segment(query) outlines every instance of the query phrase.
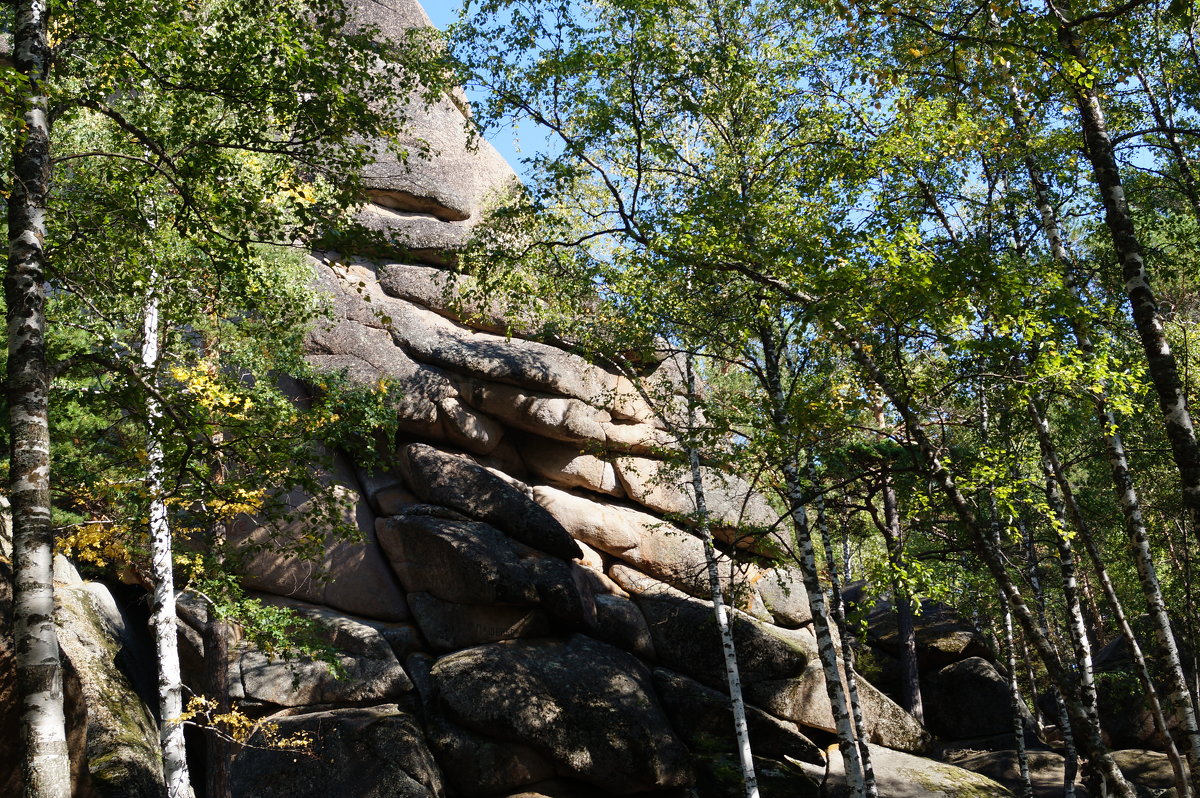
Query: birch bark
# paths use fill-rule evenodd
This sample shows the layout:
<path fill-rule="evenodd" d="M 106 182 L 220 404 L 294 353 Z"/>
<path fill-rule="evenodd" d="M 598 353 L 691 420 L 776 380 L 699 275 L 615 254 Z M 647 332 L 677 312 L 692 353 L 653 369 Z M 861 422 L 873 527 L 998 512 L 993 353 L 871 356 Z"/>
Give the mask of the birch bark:
<path fill-rule="evenodd" d="M 149 527 L 150 533 L 151 575 L 153 582 L 151 622 L 158 662 L 159 735 L 163 758 L 164 779 L 168 798 L 191 798 L 192 794 L 184 746 L 183 725 L 180 719 L 183 711 L 180 667 L 177 644 L 176 603 L 173 576 L 172 540 L 163 486 L 164 452 L 162 436 L 162 409 L 154 395 L 148 393 L 146 401 L 147 427 L 147 459 L 146 488 L 150 497 Z M 155 385 L 159 360 L 159 337 L 160 333 L 158 276 L 152 271 L 149 277 L 143 319 L 142 365 L 148 385 Z"/>
<path fill-rule="evenodd" d="M 1163 320 L 1124 190 L 1119 169 L 1100 98 L 1095 88 L 1079 83 L 1074 86 L 1076 102 L 1080 111 L 1087 157 L 1092 166 L 1105 212 L 1105 218 L 1120 264 L 1133 319 L 1147 362 L 1148 369 L 1163 415 L 1166 435 L 1180 476 L 1183 502 L 1190 512 L 1194 533 L 1200 541 L 1200 449 L 1176 360 L 1167 338 Z M 1059 17 L 1059 40 L 1065 52 L 1081 64 L 1087 63 L 1074 28 Z"/>
<path fill-rule="evenodd" d="M 788 512 L 793 527 L 795 551 L 809 602 L 826 689 L 844 763 L 846 779 L 852 795 L 867 798 L 868 794 L 859 744 L 849 709 L 837 651 L 834 643 L 805 508 L 805 498 L 798 460 L 794 452 L 786 451 L 782 456 L 781 470 L 783 474 Z M 760 330 L 764 352 L 764 367 L 773 423 L 779 434 L 786 434 L 791 426 L 781 379 L 777 347 L 769 330 Z"/>
<path fill-rule="evenodd" d="M 694 443 L 689 442 L 687 448 L 698 523 L 697 529 L 704 546 L 706 567 L 712 604 L 720 636 L 734 723 L 736 739 L 746 798 L 758 798 L 759 792 L 750 743 L 736 650 L 730 622 L 722 594 L 719 574 L 702 475 L 699 453 Z M 688 423 L 691 431 L 695 431 L 698 425 L 696 408 L 697 388 L 693 359 L 690 352 L 685 361 L 688 396 Z"/>
<path fill-rule="evenodd" d="M 855 735 L 858 740 L 863 770 L 865 792 L 869 796 L 877 796 L 877 788 L 865 728 L 865 724 L 858 692 L 851 636 L 846 620 L 837 563 L 834 557 L 824 498 L 819 490 L 815 463 L 810 454 L 808 474 L 814 497 L 818 530 L 822 540 L 831 581 L 831 608 L 833 617 L 838 629 L 845 663 L 846 685 Z"/>
<path fill-rule="evenodd" d="M 13 36 L 13 64 L 24 80 L 16 94 L 22 128 L 13 153 L 11 191 L 7 201 L 9 250 L 5 286 L 7 310 L 9 424 L 11 437 L 10 486 L 14 572 L 14 639 L 23 757 L 24 791 L 27 798 L 65 798 L 72 793 L 63 704 L 63 675 L 54 621 L 54 594 L 52 578 L 53 532 L 51 517 L 48 399 L 50 378 L 46 357 L 45 320 L 46 216 L 51 167 L 48 101 L 44 87 L 49 65 L 47 0 L 20 0 L 16 3 Z"/>
<path fill-rule="evenodd" d="M 1182 798 L 1195 795 L 1188 778 L 1188 773 L 1167 723 L 1156 687 L 1153 682 L 1140 644 L 1129 623 L 1122 604 L 1109 577 L 1107 567 L 1078 506 L 1050 434 L 1049 425 L 1041 409 L 1034 400 L 1030 400 L 1029 405 L 1042 453 L 1043 469 L 1047 476 L 1047 494 L 1052 509 L 1062 517 L 1064 525 L 1069 524 L 1083 543 L 1113 614 L 1114 619 L 1131 653 L 1142 689 L 1173 770 L 1178 795 Z"/>

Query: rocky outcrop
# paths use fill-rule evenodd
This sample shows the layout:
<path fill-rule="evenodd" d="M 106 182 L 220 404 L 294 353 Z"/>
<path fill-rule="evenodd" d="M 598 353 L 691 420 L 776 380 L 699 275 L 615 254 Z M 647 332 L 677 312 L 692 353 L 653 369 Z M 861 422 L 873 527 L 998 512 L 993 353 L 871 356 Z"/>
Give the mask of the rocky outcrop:
<path fill-rule="evenodd" d="M 945 667 L 922 680 L 922 697 L 926 704 L 925 721 L 931 731 L 944 739 L 958 740 L 993 737 L 1013 734 L 1013 720 L 1008 682 L 989 661 L 980 657 L 971 657 Z M 1036 723 L 1022 703 L 1022 719 L 1027 734 L 1033 735 Z"/>
<path fill-rule="evenodd" d="M 722 796 L 733 743 L 719 640 L 710 605 L 703 544 L 689 529 L 695 508 L 690 476 L 667 458 L 678 447 L 664 420 L 678 411 L 673 399 L 658 413 L 645 397 L 682 390 L 676 361 L 647 362 L 649 389 L 644 395 L 628 378 L 586 361 L 557 339 L 539 337 L 535 318 L 473 291 L 469 279 L 447 269 L 493 192 L 504 191 L 512 175 L 489 148 L 464 149 L 460 107 L 450 98 L 427 111 L 428 130 L 409 143 L 436 154 L 426 165 L 383 154 L 368 173 L 372 203 L 360 211 L 359 222 L 391 237 L 399 247 L 313 253 L 312 266 L 334 318 L 308 335 L 310 359 L 365 385 L 390 384 L 400 431 L 388 469 L 369 472 L 352 465 L 353 451 L 329 478 L 346 501 L 344 516 L 364 533 L 356 556 L 331 538 L 319 575 L 264 548 L 247 572 L 247 585 L 289 600 L 341 644 L 341 667 L 361 677 L 343 688 L 316 672 L 319 662 L 275 663 L 241 643 L 230 676 L 259 714 L 289 712 L 280 726 L 331 730 L 317 750 L 348 755 L 408 726 L 397 718 L 410 711 L 425 735 L 407 734 L 401 748 L 425 750 L 448 795 L 677 795 L 682 788 Z M 826 756 L 810 736 L 828 739 L 831 726 L 805 592 L 794 567 L 765 567 L 751 555 L 777 546 L 782 520 L 749 478 L 705 466 L 702 481 L 720 539 L 721 585 L 731 604 L 750 721 L 769 794 L 805 795 L 816 783 L 791 762 L 804 761 L 823 770 Z M 872 740 L 910 750 L 923 750 L 929 736 L 882 694 L 864 685 Z M 360 18 L 395 37 L 424 18 L 412 0 L 359 2 Z M 284 760 L 273 753 L 246 754 L 237 767 L 244 785 L 267 785 Z M 326 782 L 300 768 L 288 777 L 298 796 Z M 414 795 L 435 794 L 435 782 L 404 765 Z M 370 795 L 366 773 L 346 775 Z M 374 753 L 352 754 L 370 771 Z M 270 532 L 284 540 L 299 529 Z"/>

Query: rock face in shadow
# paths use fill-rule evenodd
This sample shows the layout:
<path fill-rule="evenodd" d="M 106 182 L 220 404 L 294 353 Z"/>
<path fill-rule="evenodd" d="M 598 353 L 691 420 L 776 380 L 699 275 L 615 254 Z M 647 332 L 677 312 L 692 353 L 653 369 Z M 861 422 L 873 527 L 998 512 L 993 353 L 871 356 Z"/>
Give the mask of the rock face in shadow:
<path fill-rule="evenodd" d="M 440 770 L 429 752 L 420 720 L 391 703 L 369 707 L 340 709 L 273 718 L 276 729 L 271 737 L 260 731 L 237 758 L 232 773 L 233 794 L 266 798 L 297 798 L 301 796 L 354 796 L 364 798 L 441 798 L 445 795 Z"/>
<path fill-rule="evenodd" d="M 655 695 L 650 672 L 632 656 L 581 635 L 564 641 L 512 642 L 474 648 L 440 659 L 429 674 L 435 702 L 451 721 L 482 735 L 525 745 L 541 754 L 559 774 L 620 794 L 691 785 L 693 779 L 687 750 L 674 732 Z"/>

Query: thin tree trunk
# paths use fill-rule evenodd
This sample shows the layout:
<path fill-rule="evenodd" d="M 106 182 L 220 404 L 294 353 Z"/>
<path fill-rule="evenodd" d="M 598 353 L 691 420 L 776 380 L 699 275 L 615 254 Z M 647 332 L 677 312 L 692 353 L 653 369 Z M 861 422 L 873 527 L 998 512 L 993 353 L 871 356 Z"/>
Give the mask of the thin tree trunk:
<path fill-rule="evenodd" d="M 823 317 L 819 322 L 836 342 L 844 346 L 867 380 L 879 389 L 900 415 L 914 444 L 924 460 L 928 476 L 943 493 L 966 530 L 974 537 L 978 553 L 1012 607 L 1014 615 L 1042 660 L 1052 681 L 1070 695 L 1074 690 L 1072 677 L 1055 653 L 1050 641 L 1039 629 L 1033 615 L 1007 571 L 1001 553 L 995 550 L 971 503 L 959 488 L 953 475 L 943 464 L 937 448 L 923 428 L 907 397 L 881 369 L 863 342 L 836 317 Z M 1134 798 L 1134 792 L 1120 771 L 1101 738 L 1098 719 L 1089 715 L 1078 700 L 1067 700 L 1067 709 L 1078 730 L 1082 729 L 1081 739 L 1087 756 L 1100 770 L 1116 791 L 1119 798 Z M 782 297 L 805 308 L 813 308 L 821 304 L 817 298 L 747 264 L 733 263 L 725 267 L 777 292 Z M 788 464 L 786 457 L 782 465 L 789 501 L 803 498 L 800 491 L 787 486 Z M 773 387 L 771 401 L 781 407 L 782 393 L 776 394 Z M 790 469 L 798 479 L 794 458 Z M 822 611 L 825 604 L 817 586 Z M 798 520 L 803 521 L 802 509 Z"/>
<path fill-rule="evenodd" d="M 1050 458 L 1053 450 L 1042 444 L 1040 460 L 1044 478 L 1044 488 L 1053 517 L 1051 522 L 1060 569 L 1063 595 L 1067 611 L 1068 636 L 1071 642 L 1077 670 L 1081 701 L 1094 711 L 1098 712 L 1098 700 L 1093 669 L 1090 640 L 1087 633 L 1076 575 L 1076 562 L 1072 546 L 1066 532 L 1069 523 L 1063 499 L 1056 480 L 1054 468 Z M 1035 422 L 1042 420 L 1034 403 L 1031 399 L 1028 404 L 1035 417 Z M 1073 791 L 1073 784 L 1064 784 L 1064 791 Z"/>
<path fill-rule="evenodd" d="M 901 415 L 914 442 L 925 459 L 930 475 L 947 497 L 960 521 L 974 536 L 978 551 L 1012 609 L 1015 616 L 1043 662 L 1052 681 L 1061 691 L 1074 729 L 1081 734 L 1081 740 L 1086 755 L 1121 798 L 1134 798 L 1133 790 L 1120 771 L 1101 738 L 1099 718 L 1076 698 L 1076 689 L 1073 677 L 1059 659 L 1049 638 L 1043 633 L 1008 572 L 999 551 L 995 549 L 966 496 L 962 494 L 953 476 L 943 465 L 935 447 L 921 426 L 906 398 L 883 372 L 861 342 L 839 320 L 831 319 L 825 322 L 849 349 L 854 360 L 864 371 L 869 379 L 887 396 L 892 405 Z"/>
<path fill-rule="evenodd" d="M 845 687 L 833 638 L 804 505 L 805 498 L 798 460 L 794 452 L 788 450 L 783 453 L 781 463 L 789 517 L 792 522 L 796 556 L 809 601 L 827 693 L 844 763 L 846 780 L 853 796 L 868 796 L 858 741 L 848 707 Z M 772 332 L 763 327 L 760 331 L 764 352 L 764 364 L 772 418 L 778 433 L 786 435 L 791 426 L 781 379 L 777 349 Z"/>
<path fill-rule="evenodd" d="M 151 500 L 149 517 L 151 566 L 153 589 L 151 620 L 158 662 L 159 731 L 167 798 L 191 798 L 192 794 L 184 746 L 181 678 L 177 642 L 176 603 L 173 578 L 172 541 L 163 489 L 164 455 L 162 437 L 162 410 L 156 398 L 148 394 L 146 401 L 147 423 L 147 461 L 146 486 Z M 148 384 L 155 385 L 159 356 L 159 288 L 157 275 L 151 272 L 144 310 L 142 364 Z"/>
<path fill-rule="evenodd" d="M 1097 418 L 1108 456 L 1114 485 L 1123 515 L 1143 593 L 1147 602 L 1160 657 L 1168 672 L 1170 709 L 1186 739 L 1185 748 L 1193 794 L 1200 794 L 1200 733 L 1193 704 L 1189 696 L 1174 635 L 1167 617 L 1154 563 L 1150 555 L 1144 520 L 1117 422 L 1102 384 L 1100 390 L 1092 393 Z M 1122 240 L 1135 246 L 1127 263 L 1141 264 L 1141 257 L 1129 218 L 1098 100 L 1093 104 L 1081 102 L 1087 120 L 1091 108 L 1094 128 L 1088 137 L 1089 149 L 1094 139 L 1112 162 L 1112 170 L 1107 172 L 1108 188 L 1101 182 L 1107 209 L 1111 206 L 1117 227 L 1121 227 L 1122 212 L 1127 231 Z M 1058 219 L 1050 200 L 1049 189 L 1031 156 L 1026 154 L 1025 161 L 1035 193 L 1044 231 L 1055 259 L 1061 264 L 1067 289 L 1077 296 L 1071 259 L 1065 248 Z M 1095 350 L 1083 322 L 1072 321 L 1072 332 L 1082 352 L 1090 358 Z M 1023 132 L 1027 127 L 1025 114 L 1015 87 L 1010 83 L 1015 125 Z M 1098 572 L 1107 575 L 1094 541 L 1085 533 L 1089 554 Z M 1059 465 L 1056 477 L 1064 496 L 1071 496 L 1070 487 Z M 1072 501 L 1073 524 L 1087 528 Z M 1102 164 L 1105 155 L 1088 154 Z M 1178 376 L 1171 357 L 1168 370 Z M 1191 423 L 1189 415 L 1185 420 L 1189 432 Z M 1131 632 L 1128 640 L 1136 644 Z M 1185 478 L 1185 503 L 1188 497 Z M 1109 602 L 1116 601 L 1114 591 Z"/>
<path fill-rule="evenodd" d="M 1156 729 L 1163 740 L 1164 748 L 1172 764 L 1178 795 L 1183 798 L 1194 794 L 1183 760 L 1171 734 L 1162 708 L 1157 689 L 1153 682 L 1144 655 L 1109 576 L 1106 565 L 1074 497 L 1073 492 L 1050 436 L 1049 426 L 1044 414 L 1034 401 L 1030 399 L 1030 411 L 1034 422 L 1043 456 L 1043 466 L 1056 489 L 1051 500 L 1052 508 L 1056 504 L 1081 541 L 1092 563 L 1113 615 L 1113 619 L 1126 642 L 1134 661 L 1143 693 L 1149 705 Z M 1049 496 L 1052 487 L 1048 484 L 1047 491 Z"/>
<path fill-rule="evenodd" d="M 1019 774 L 1021 780 L 1022 798 L 1033 798 L 1033 790 L 1029 767 L 1028 755 L 1025 740 L 1024 716 L 1021 711 L 1022 701 L 1016 673 L 1017 664 L 1011 612 L 1005 603 L 1003 610 L 1004 649 L 1008 671 L 1007 680 L 1012 718 L 1015 749 L 1017 753 Z M 1063 798 L 1071 798 L 1065 794 Z"/>
<path fill-rule="evenodd" d="M 864 777 L 864 788 L 867 796 L 877 796 L 877 789 L 861 705 L 857 688 L 857 675 L 854 670 L 853 641 L 846 620 L 840 580 L 838 576 L 836 560 L 834 559 L 823 494 L 817 489 L 818 483 L 815 463 L 810 454 L 809 463 L 809 478 L 814 496 L 818 530 L 822 540 L 830 575 L 832 614 L 838 629 L 845 663 L 846 684 L 855 734 L 858 739 Z"/>
<path fill-rule="evenodd" d="M 910 593 L 903 580 L 906 567 L 897 498 L 891 480 L 890 467 L 885 463 L 882 467 L 880 478 L 880 489 L 882 494 L 883 518 L 877 517 L 872 507 L 872 515 L 884 539 L 891 573 L 891 583 L 901 649 L 900 659 L 901 669 L 901 707 L 919 721 L 924 722 L 912 600 Z"/>
<path fill-rule="evenodd" d="M 1194 532 L 1200 535 L 1200 451 L 1177 363 L 1166 336 L 1162 318 L 1124 191 L 1117 162 L 1099 96 L 1093 88 L 1077 85 L 1074 90 L 1081 115 L 1087 156 L 1092 166 L 1105 211 L 1105 219 L 1120 263 L 1134 323 L 1146 358 L 1149 374 L 1163 414 L 1165 430 L 1180 477 L 1184 507 L 1189 508 Z M 1059 27 L 1059 38 L 1066 52 L 1083 64 L 1088 63 L 1072 27 L 1063 23 Z"/>
<path fill-rule="evenodd" d="M 1196 220 L 1200 222 L 1200 191 L 1189 159 L 1177 134 L 1173 128 L 1173 121 L 1167 117 L 1149 81 L 1141 69 L 1136 69 L 1135 73 L 1145 92 L 1156 125 L 1160 128 L 1175 159 L 1184 192 Z"/>
<path fill-rule="evenodd" d="M 759 793 L 752 755 L 735 645 L 727 610 L 724 603 L 703 482 L 699 453 L 694 443 L 689 440 L 687 447 L 697 518 L 697 531 L 703 543 L 712 604 L 721 639 L 723 655 L 734 722 L 735 732 L 746 798 L 758 798 Z M 697 414 L 696 409 L 697 389 L 692 357 L 689 353 L 685 363 L 688 392 L 688 416 L 689 432 L 694 433 L 697 427 Z"/>
<path fill-rule="evenodd" d="M 51 515 L 48 403 L 50 377 L 46 359 L 45 279 L 47 198 L 51 168 L 48 102 L 44 87 L 49 61 L 47 4 L 42 0 L 22 0 L 16 3 L 12 40 L 14 66 L 27 81 L 17 91 L 22 123 L 13 155 L 8 212 L 9 257 L 5 283 L 7 309 L 9 430 L 11 435 L 10 486 L 14 572 L 13 630 L 23 758 L 24 791 L 29 798 L 66 798 L 72 792 L 63 703 L 63 675 L 56 631 L 52 566 L 53 531 Z"/>

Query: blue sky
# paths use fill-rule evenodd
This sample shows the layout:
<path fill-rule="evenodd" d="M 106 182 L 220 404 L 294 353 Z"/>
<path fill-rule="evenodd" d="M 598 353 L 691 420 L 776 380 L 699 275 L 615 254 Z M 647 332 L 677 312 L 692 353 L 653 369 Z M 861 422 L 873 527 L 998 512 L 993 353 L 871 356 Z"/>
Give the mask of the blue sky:
<path fill-rule="evenodd" d="M 460 0 L 422 0 L 422 5 L 436 26 L 442 29 L 455 18 L 461 5 Z"/>
<path fill-rule="evenodd" d="M 521 153 L 517 143 L 517 132 L 510 127 L 498 130 L 488 131 L 487 138 L 519 174 L 523 171 L 520 162 Z M 434 25 L 442 29 L 455 20 L 463 0 L 420 0 L 422 6 L 431 19 Z M 524 154 L 530 154 L 527 148 Z"/>

